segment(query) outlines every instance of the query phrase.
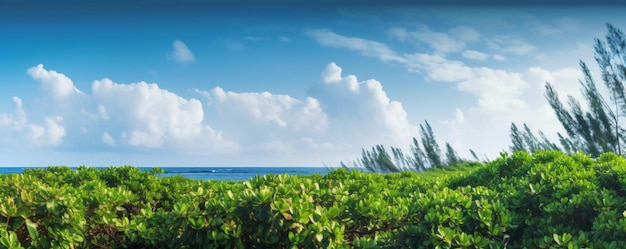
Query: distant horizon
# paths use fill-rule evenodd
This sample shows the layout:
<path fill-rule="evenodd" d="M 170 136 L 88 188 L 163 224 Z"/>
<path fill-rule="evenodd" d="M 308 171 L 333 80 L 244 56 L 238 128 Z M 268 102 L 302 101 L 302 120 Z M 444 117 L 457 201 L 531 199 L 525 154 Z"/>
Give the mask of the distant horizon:
<path fill-rule="evenodd" d="M 47 166 L 0 166 L 0 168 L 39 168 L 58 167 L 62 167 L 77 168 L 83 166 L 97 168 L 119 167 L 130 166 L 140 168 L 343 168 L 340 166 L 281 166 L 265 166 L 261 165 L 255 166 L 145 166 L 123 165 L 97 166 L 85 165 L 74 166 L 57 165 L 51 165 Z"/>

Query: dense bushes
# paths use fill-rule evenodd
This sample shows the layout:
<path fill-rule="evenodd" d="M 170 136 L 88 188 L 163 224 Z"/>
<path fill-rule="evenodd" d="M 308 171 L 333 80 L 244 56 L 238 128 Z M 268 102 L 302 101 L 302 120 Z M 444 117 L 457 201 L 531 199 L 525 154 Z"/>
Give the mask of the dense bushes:
<path fill-rule="evenodd" d="M 0 248 L 360 248 L 626 248 L 626 159 L 614 154 L 604 154 L 595 160 L 584 154 L 566 155 L 559 152 L 547 151 L 532 155 L 520 152 L 511 155 L 503 154 L 499 159 L 483 165 L 475 163 L 418 173 L 410 172 L 387 174 L 366 173 L 339 169 L 324 175 L 303 176 L 268 175 L 244 181 L 202 181 L 176 177 L 157 177 L 161 170 L 143 171 L 129 166 L 101 169 L 83 167 L 73 170 L 66 167 L 27 170 L 22 174 L 0 176 Z"/>

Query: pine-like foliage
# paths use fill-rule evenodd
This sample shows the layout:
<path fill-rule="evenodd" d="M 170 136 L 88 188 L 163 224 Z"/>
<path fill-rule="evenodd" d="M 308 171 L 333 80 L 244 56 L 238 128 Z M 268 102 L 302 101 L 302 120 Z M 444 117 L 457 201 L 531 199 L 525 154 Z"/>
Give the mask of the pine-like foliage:
<path fill-rule="evenodd" d="M 568 95 L 568 109 L 563 105 L 554 86 L 547 81 L 545 87 L 545 96 L 567 134 L 567 137 L 558 134 L 562 150 L 566 152 L 571 153 L 579 150 L 596 157 L 605 152 L 614 152 L 622 155 L 622 146 L 626 140 L 624 128 L 620 125 L 620 117 L 626 114 L 626 92 L 624 84 L 626 80 L 626 66 L 624 62 L 626 55 L 626 40 L 624 35 L 621 31 L 610 24 L 606 24 L 608 31 L 604 41 L 595 38 L 595 59 L 600 69 L 602 80 L 609 92 L 609 101 L 600 93 L 586 64 L 580 60 L 580 66 L 585 79 L 580 81 L 583 95 L 587 103 L 587 110 L 583 110 L 580 102 Z M 519 141 L 513 140 L 513 147 L 518 148 Z M 514 137 L 513 128 L 511 132 L 512 140 Z M 525 148 L 531 151 L 533 148 Z"/>
<path fill-rule="evenodd" d="M 540 150 L 559 150 L 559 147 L 548 139 L 542 131 L 538 131 L 539 139 L 526 124 L 523 125 L 525 129 L 520 130 L 515 123 L 511 123 L 510 134 L 512 144 L 509 149 L 513 152 L 518 151 L 524 151 L 528 152 L 533 153 Z"/>
<path fill-rule="evenodd" d="M 410 146 L 411 151 L 411 155 L 405 155 L 401 148 L 394 147 L 390 147 L 392 154 L 388 153 L 383 145 L 378 145 L 374 146 L 369 150 L 362 149 L 362 153 L 361 157 L 357 162 L 353 162 L 351 166 L 373 172 L 382 172 L 387 173 L 391 172 L 414 171 L 423 172 L 430 168 L 441 168 L 450 165 L 454 165 L 469 162 L 468 160 L 461 158 L 449 143 L 445 143 L 445 153 L 443 153 L 435 137 L 433 130 L 426 120 L 424 125 L 420 125 L 420 140 L 414 137 Z M 345 168 L 352 168 L 341 161 L 340 165 Z M 473 156 L 478 162 L 478 158 L 474 152 L 470 150 Z"/>

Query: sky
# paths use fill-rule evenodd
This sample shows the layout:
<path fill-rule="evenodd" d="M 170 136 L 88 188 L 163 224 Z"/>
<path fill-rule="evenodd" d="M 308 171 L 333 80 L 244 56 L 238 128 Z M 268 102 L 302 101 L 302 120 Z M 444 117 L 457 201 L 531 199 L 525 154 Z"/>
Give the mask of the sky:
<path fill-rule="evenodd" d="M 545 81 L 554 84 L 560 95 L 580 98 L 580 59 L 588 64 L 598 84 L 602 85 L 594 58 L 593 39 L 605 37 L 607 23 L 626 30 L 626 6 L 612 3 L 563 5 L 534 3 L 501 5 L 449 3 L 444 5 L 391 2 L 385 4 L 323 1 L 316 4 L 296 5 L 278 1 L 265 4 L 185 1 L 120 2 L 95 0 L 86 2 L 0 1 L 0 166 L 88 165 L 93 166 L 125 165 L 144 166 L 324 166 L 357 159 L 363 149 L 379 144 L 407 149 L 413 137 L 419 138 L 419 125 L 428 120 L 441 146 L 448 141 L 463 157 L 469 157 L 469 149 L 493 159 L 511 146 L 509 131 L 511 123 L 526 124 L 553 139 L 562 128 L 543 95 Z"/>

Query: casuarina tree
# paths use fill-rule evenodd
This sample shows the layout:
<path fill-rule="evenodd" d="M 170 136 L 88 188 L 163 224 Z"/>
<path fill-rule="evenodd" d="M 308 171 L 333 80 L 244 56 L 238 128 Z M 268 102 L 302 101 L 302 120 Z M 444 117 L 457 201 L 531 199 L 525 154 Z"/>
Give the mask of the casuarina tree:
<path fill-rule="evenodd" d="M 572 96 L 568 96 L 566 108 L 552 83 L 546 82 L 545 89 L 545 96 L 567 134 L 558 134 L 562 149 L 567 152 L 581 151 L 596 157 L 604 152 L 614 152 L 622 155 L 622 149 L 626 140 L 626 131 L 622 126 L 620 118 L 626 114 L 626 92 L 624 84 L 626 80 L 626 66 L 624 62 L 626 58 L 626 40 L 623 32 L 611 25 L 607 24 L 608 31 L 605 40 L 595 39 L 595 59 L 599 67 L 602 80 L 608 92 L 608 97 L 603 96 L 598 89 L 587 65 L 583 60 L 579 63 L 584 76 L 580 81 L 587 108 L 584 110 L 580 102 Z M 520 148 L 520 141 L 518 137 L 514 142 L 514 148 Z"/>

